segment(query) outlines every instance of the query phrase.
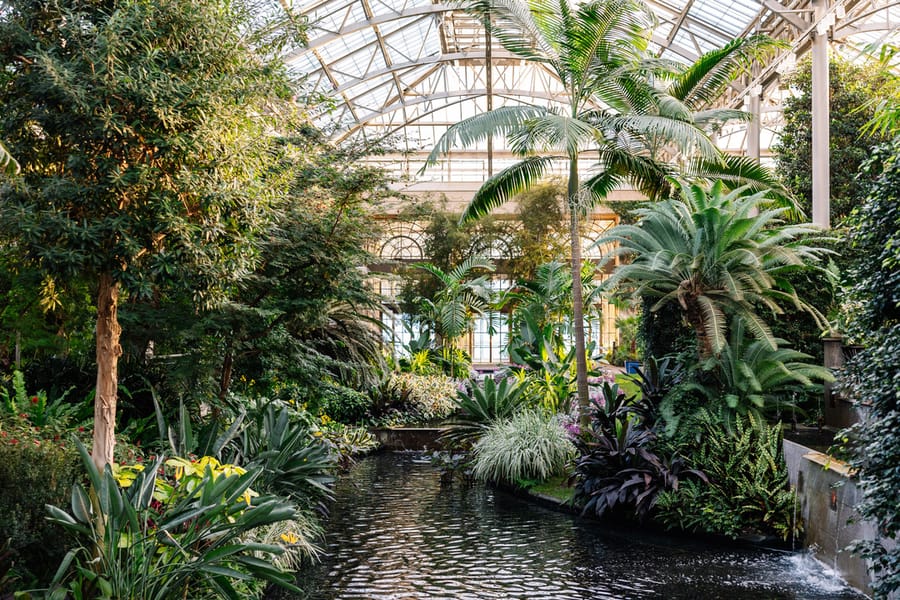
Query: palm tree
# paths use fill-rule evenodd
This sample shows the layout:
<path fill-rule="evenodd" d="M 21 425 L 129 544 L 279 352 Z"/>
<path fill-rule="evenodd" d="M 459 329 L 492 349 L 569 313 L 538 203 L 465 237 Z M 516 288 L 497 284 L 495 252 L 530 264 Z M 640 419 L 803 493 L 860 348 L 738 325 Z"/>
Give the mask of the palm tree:
<path fill-rule="evenodd" d="M 437 278 L 441 287 L 433 299 L 421 299 L 422 316 L 434 332 L 440 345 L 445 349 L 451 348 L 457 340 L 465 334 L 475 317 L 481 314 L 490 307 L 491 293 L 486 274 L 472 278 L 473 272 L 480 269 L 490 271 L 494 270 L 493 264 L 488 260 L 478 257 L 470 257 L 446 273 L 437 266 L 429 263 L 418 263 L 413 266 L 427 272 Z"/>
<path fill-rule="evenodd" d="M 700 360 L 716 357 L 725 345 L 728 315 L 741 318 L 752 335 L 774 351 L 777 346 L 769 326 L 759 314 L 759 308 L 767 308 L 776 314 L 782 312 L 780 303 L 787 301 L 811 313 L 825 329 L 825 320 L 818 311 L 799 298 L 785 275 L 820 259 L 826 250 L 809 246 L 819 229 L 810 224 L 784 225 L 780 220 L 790 209 L 784 206 L 772 207 L 764 191 L 750 194 L 742 188 L 727 193 L 723 183 L 717 182 L 708 193 L 701 185 L 681 186 L 681 198 L 661 201 L 635 211 L 642 219 L 635 225 L 620 225 L 609 231 L 596 244 L 618 244 L 614 254 L 632 256 L 632 262 L 618 267 L 603 286 L 619 294 L 655 299 L 651 311 L 670 303 L 678 303 L 695 333 Z"/>
<path fill-rule="evenodd" d="M 655 18 L 642 0 L 600 0 L 574 5 L 568 0 L 474 0 L 470 8 L 482 16 L 485 25 L 506 49 L 525 60 L 540 64 L 553 72 L 566 89 L 563 108 L 527 105 L 503 107 L 462 121 L 450 127 L 435 146 L 427 161 L 431 165 L 458 143 L 465 147 L 494 135 L 506 135 L 512 151 L 523 159 L 488 179 L 478 191 L 464 213 L 463 221 L 484 215 L 538 181 L 555 161 L 568 163 L 567 193 L 570 222 L 573 315 L 577 366 L 577 391 L 583 419 L 587 420 L 589 406 L 584 336 L 579 219 L 583 211 L 626 179 L 637 182 L 640 189 L 658 189 L 671 173 L 671 168 L 647 153 L 647 142 L 663 138 L 682 151 L 696 154 L 713 163 L 720 154 L 696 123 L 689 107 L 654 87 L 643 62 Z M 579 175 L 579 157 L 587 152 L 598 158 L 598 172 L 582 184 Z"/>
<path fill-rule="evenodd" d="M 786 46 L 783 42 L 764 35 L 756 35 L 746 38 L 735 38 L 722 47 L 707 52 L 690 65 L 664 60 L 654 68 L 652 60 L 647 68 L 659 88 L 671 97 L 682 103 L 691 113 L 693 122 L 709 134 L 717 133 L 727 123 L 736 121 L 747 122 L 754 116 L 745 111 L 716 106 L 716 102 L 723 97 L 729 85 L 742 74 L 747 73 L 754 62 L 763 62 L 777 49 Z M 794 209 L 794 204 L 779 178 L 751 157 L 721 152 L 712 161 L 703 156 L 693 156 L 685 167 L 682 177 L 691 181 L 702 179 L 709 181 L 722 180 L 733 188 L 745 186 L 754 191 L 770 190 L 772 198 Z M 657 159 L 671 142 L 657 137 L 649 142 L 650 155 Z M 667 196 L 659 189 L 652 186 L 647 190 L 653 199 Z M 662 188 L 668 190 L 669 186 L 663 183 Z"/>

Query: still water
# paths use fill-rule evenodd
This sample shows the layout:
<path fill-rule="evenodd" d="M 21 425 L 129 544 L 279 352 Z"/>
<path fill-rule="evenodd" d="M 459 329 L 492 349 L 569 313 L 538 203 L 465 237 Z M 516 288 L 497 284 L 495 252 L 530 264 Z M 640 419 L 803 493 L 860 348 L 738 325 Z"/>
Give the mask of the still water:
<path fill-rule="evenodd" d="M 325 551 L 321 565 L 299 575 L 298 583 L 307 590 L 306 600 L 519 599 L 570 600 L 615 598 L 710 599 L 861 599 L 827 568 L 806 555 L 693 543 L 688 540 L 649 535 L 626 529 L 609 531 L 611 527 L 552 511 L 482 486 L 441 488 L 438 471 L 416 454 L 381 454 L 364 459 L 339 481 L 329 523 Z"/>

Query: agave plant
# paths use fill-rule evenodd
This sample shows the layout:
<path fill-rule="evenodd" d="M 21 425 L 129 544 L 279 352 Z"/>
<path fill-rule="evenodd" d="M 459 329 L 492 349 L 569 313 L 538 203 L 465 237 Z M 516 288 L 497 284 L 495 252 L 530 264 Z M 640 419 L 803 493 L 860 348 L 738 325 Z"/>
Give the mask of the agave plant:
<path fill-rule="evenodd" d="M 455 401 L 457 412 L 449 431 L 445 436 L 447 440 L 455 444 L 467 445 L 475 440 L 497 421 L 507 419 L 523 407 L 527 400 L 524 394 L 526 384 L 520 380 L 504 378 L 497 382 L 489 376 L 479 385 L 473 386 L 471 393 L 459 390 Z"/>

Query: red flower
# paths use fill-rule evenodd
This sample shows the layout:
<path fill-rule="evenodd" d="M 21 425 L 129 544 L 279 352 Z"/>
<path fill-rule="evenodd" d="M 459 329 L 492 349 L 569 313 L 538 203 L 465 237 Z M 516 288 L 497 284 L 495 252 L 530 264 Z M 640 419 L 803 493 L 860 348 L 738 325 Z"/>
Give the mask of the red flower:
<path fill-rule="evenodd" d="M 31 403 L 34 404 L 38 404 L 39 400 L 40 399 L 36 396 L 35 396 L 31 398 Z"/>
<path fill-rule="evenodd" d="M 84 432 L 85 430 L 85 428 L 83 427 L 78 427 L 78 431 L 80 432 Z"/>
<path fill-rule="evenodd" d="M 10 440 L 10 443 L 13 445 L 18 444 L 19 440 L 14 438 Z"/>

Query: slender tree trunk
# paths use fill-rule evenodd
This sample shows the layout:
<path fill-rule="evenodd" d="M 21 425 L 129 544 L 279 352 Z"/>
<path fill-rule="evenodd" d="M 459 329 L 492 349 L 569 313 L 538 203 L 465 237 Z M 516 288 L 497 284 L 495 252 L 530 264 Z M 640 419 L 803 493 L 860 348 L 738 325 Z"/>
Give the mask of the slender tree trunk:
<path fill-rule="evenodd" d="M 220 381 L 219 399 L 224 401 L 230 387 L 233 369 L 233 338 L 229 338 L 226 347 L 224 356 Z"/>
<path fill-rule="evenodd" d="M 121 329 L 117 317 L 118 283 L 114 281 L 110 274 L 101 274 L 97 302 L 96 347 L 97 377 L 95 400 L 93 444 L 92 458 L 98 469 L 102 472 L 105 466 L 113 461 L 113 454 L 115 443 L 115 427 L 117 392 L 117 373 L 118 359 L 121 354 L 120 339 Z"/>
<path fill-rule="evenodd" d="M 583 294 L 581 276 L 582 259 L 579 220 L 579 212 L 580 208 L 578 200 L 579 183 L 577 165 L 577 156 L 570 157 L 570 168 L 568 186 L 568 194 L 570 217 L 571 260 L 572 268 L 573 322 L 575 341 L 576 367 L 576 382 L 581 426 L 585 429 L 590 425 L 590 412 L 584 332 L 584 319 Z"/>

